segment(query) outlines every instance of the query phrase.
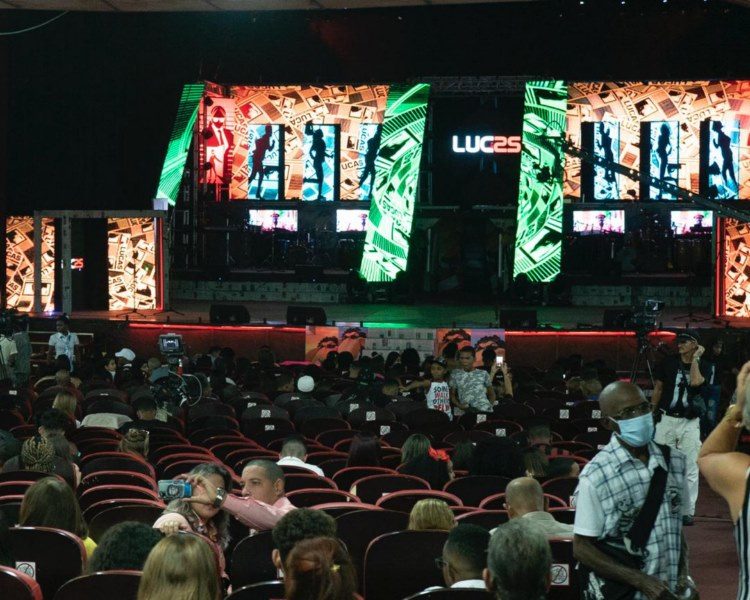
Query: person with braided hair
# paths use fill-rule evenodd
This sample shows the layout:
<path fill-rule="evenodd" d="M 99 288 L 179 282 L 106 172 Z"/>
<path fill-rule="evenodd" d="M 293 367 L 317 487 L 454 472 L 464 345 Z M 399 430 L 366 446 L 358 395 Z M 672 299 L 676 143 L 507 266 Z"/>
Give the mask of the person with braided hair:
<path fill-rule="evenodd" d="M 356 593 L 356 574 L 350 557 L 342 545 L 337 539 L 326 537 L 316 537 L 298 542 L 287 557 L 284 582 L 287 600 L 353 600 L 358 597 Z"/>
<path fill-rule="evenodd" d="M 119 444 L 118 449 L 121 452 L 130 453 L 147 459 L 149 447 L 149 430 L 141 429 L 130 428 L 123 436 Z"/>

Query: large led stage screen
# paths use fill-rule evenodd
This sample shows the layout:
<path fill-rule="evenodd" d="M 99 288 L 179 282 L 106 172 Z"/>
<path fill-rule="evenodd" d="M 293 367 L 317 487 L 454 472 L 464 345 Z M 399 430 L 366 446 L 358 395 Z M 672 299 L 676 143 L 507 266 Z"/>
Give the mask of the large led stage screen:
<path fill-rule="evenodd" d="M 567 84 L 566 137 L 574 146 L 584 146 L 585 123 L 618 123 L 619 143 L 613 145 L 613 157 L 616 163 L 627 169 L 646 170 L 654 177 L 664 177 L 684 189 L 720 199 L 750 199 L 750 130 L 750 81 L 638 82 L 581 82 Z M 622 175 L 619 179 L 619 198 L 605 198 L 627 200 L 672 200 L 676 195 L 652 186 L 641 186 L 637 180 Z M 586 170 L 581 158 L 565 156 L 563 191 L 564 197 L 574 200 L 587 199 L 582 171 Z M 703 133 L 706 127 L 710 128 L 711 137 Z"/>
<path fill-rule="evenodd" d="M 625 232 L 625 210 L 577 210 L 573 212 L 573 232 L 584 235 L 621 234 Z"/>
<path fill-rule="evenodd" d="M 201 102 L 198 120 L 201 133 L 201 164 L 205 167 L 201 182 L 227 185 L 230 200 L 258 199 L 258 184 L 261 200 L 284 199 L 303 199 L 305 192 L 327 200 L 370 200 L 375 175 L 366 165 L 374 165 L 379 139 L 377 128 L 383 121 L 389 89 L 388 85 L 359 85 L 219 86 L 209 83 L 206 90 L 210 100 Z M 310 178 L 305 170 L 316 165 L 308 165 L 310 140 L 306 136 L 310 126 L 337 126 L 336 143 L 328 152 L 336 151 L 329 160 L 338 172 L 338 178 L 331 193 L 318 194 L 317 184 L 307 191 L 305 181 Z M 274 126 L 270 138 L 257 145 L 258 140 L 263 140 L 268 125 Z M 260 185 L 259 170 L 262 163 L 265 180 Z M 261 160 L 257 159 L 264 149 L 268 152 Z M 277 187 L 274 180 L 278 176 L 280 180 Z"/>
<path fill-rule="evenodd" d="M 521 151 L 521 139 L 523 116 L 523 96 L 513 97 L 435 98 L 430 113 L 432 136 L 432 169 L 428 172 L 433 180 L 430 187 L 432 203 L 440 205 L 461 205 L 466 203 L 484 205 L 515 204 L 517 200 Z"/>

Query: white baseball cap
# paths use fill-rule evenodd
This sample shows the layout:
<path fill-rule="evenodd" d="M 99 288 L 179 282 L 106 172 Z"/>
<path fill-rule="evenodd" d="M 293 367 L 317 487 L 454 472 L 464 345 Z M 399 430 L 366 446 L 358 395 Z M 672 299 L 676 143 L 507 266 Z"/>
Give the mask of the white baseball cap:
<path fill-rule="evenodd" d="M 299 378 L 297 385 L 298 390 L 302 392 L 308 393 L 313 391 L 315 387 L 315 380 L 310 376 L 306 375 Z"/>
<path fill-rule="evenodd" d="M 134 351 L 128 348 L 124 348 L 115 353 L 115 357 L 124 358 L 126 361 L 131 362 L 137 357 Z"/>

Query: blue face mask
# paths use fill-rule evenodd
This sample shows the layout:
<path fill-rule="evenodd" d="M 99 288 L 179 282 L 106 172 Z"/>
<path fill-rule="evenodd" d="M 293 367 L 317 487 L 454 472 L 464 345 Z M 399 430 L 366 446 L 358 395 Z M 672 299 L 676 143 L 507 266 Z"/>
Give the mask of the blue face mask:
<path fill-rule="evenodd" d="M 652 414 L 650 412 L 640 416 L 625 420 L 615 421 L 619 427 L 619 433 L 617 434 L 621 440 L 630 446 L 637 448 L 646 446 L 652 439 L 654 435 L 655 428 Z"/>

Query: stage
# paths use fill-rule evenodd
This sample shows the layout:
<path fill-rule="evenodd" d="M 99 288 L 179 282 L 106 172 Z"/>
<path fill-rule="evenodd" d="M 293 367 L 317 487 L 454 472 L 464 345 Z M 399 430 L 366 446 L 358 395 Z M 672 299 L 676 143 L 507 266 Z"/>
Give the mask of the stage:
<path fill-rule="evenodd" d="M 260 346 L 270 346 L 279 360 L 305 360 L 305 327 L 286 325 L 286 304 L 274 302 L 244 303 L 252 317 L 249 325 L 214 325 L 209 322 L 209 302 L 181 301 L 172 312 L 144 311 L 140 314 L 124 311 L 76 312 L 72 314 L 72 330 L 80 334 L 90 333 L 93 341 L 91 352 L 113 353 L 123 347 L 130 347 L 141 357 L 157 356 L 157 339 L 159 334 L 170 332 L 182 334 L 189 354 L 204 353 L 213 345 L 233 347 L 237 355 L 255 359 Z M 547 368 L 560 358 L 579 353 L 587 360 L 602 359 L 623 375 L 630 372 L 637 349 L 636 335 L 631 331 L 602 331 L 605 307 L 532 307 L 502 306 L 499 311 L 507 309 L 532 308 L 537 311 L 538 327 L 534 330 L 505 330 L 506 355 L 509 364 Z M 497 328 L 496 307 L 489 305 L 403 304 L 337 304 L 323 306 L 329 325 L 360 324 L 367 328 L 389 330 L 388 335 L 398 340 L 400 330 L 424 328 Z M 719 338 L 725 340 L 725 353 L 739 356 L 749 330 L 747 320 L 715 320 L 708 315 L 695 312 L 692 319 L 681 308 L 666 308 L 657 321 L 657 332 L 650 335 L 652 345 L 667 353 L 675 335 L 669 331 L 690 327 L 699 331 L 707 343 Z M 54 314 L 32 316 L 32 328 L 35 345 L 43 346 L 54 328 Z"/>

